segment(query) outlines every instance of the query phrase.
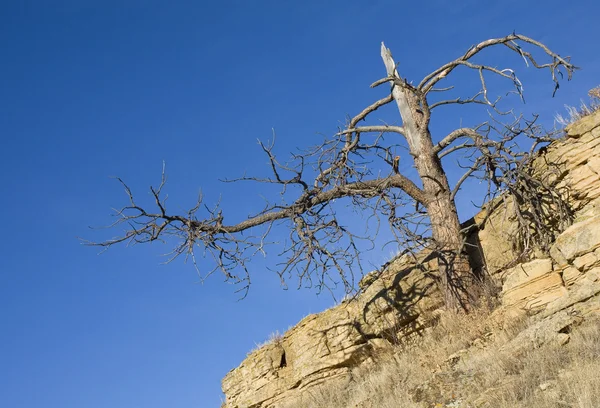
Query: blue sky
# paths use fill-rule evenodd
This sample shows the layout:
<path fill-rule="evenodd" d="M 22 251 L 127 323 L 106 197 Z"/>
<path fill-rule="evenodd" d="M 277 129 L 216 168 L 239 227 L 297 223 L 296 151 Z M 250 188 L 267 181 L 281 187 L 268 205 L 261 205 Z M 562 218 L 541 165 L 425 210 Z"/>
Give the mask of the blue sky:
<path fill-rule="evenodd" d="M 590 88 L 599 84 L 600 59 L 596 44 L 599 7 L 594 1 L 559 2 L 489 1 L 420 2 L 380 1 L 219 1 L 22 1 L 0 4 L 0 132 L 1 142 L 0 181 L 3 188 L 0 305 L 0 406 L 61 408 L 218 407 L 221 399 L 220 381 L 230 368 L 237 366 L 257 342 L 334 303 L 329 294 L 316 295 L 314 290 L 281 290 L 277 276 L 264 269 L 274 259 L 258 259 L 254 266 L 253 285 L 247 298 L 240 302 L 234 288 L 215 275 L 201 285 L 192 267 L 179 262 L 162 266 L 168 247 L 157 245 L 113 248 L 100 256 L 96 248 L 83 247 L 76 237 L 103 239 L 108 232 L 87 229 L 110 222 L 110 208 L 126 203 L 121 187 L 110 176 L 122 176 L 139 196 L 147 198 L 147 187 L 159 179 L 163 160 L 167 163 L 169 202 L 173 210 L 182 211 L 192 204 L 200 187 L 210 202 L 221 196 L 225 214 L 234 221 L 261 207 L 260 189 L 250 184 L 224 185 L 216 179 L 264 171 L 265 160 L 259 153 L 256 138 L 268 139 L 275 127 L 282 154 L 320 141 L 320 134 L 332 134 L 340 122 L 380 97 L 383 90 L 369 90 L 369 84 L 385 74 L 378 52 L 381 40 L 392 49 L 402 75 L 415 80 L 484 39 L 517 31 L 542 41 L 583 68 L 551 98 L 552 85 L 547 73 L 533 73 L 515 60 L 525 79 L 526 111 L 539 112 L 548 124 L 564 104 L 578 104 Z M 436 130 L 452 129 L 473 119 L 451 108 L 436 119 Z M 364 255 L 373 263 L 386 261 L 388 249 Z M 473 214 L 468 195 L 459 205 L 463 220 Z"/>

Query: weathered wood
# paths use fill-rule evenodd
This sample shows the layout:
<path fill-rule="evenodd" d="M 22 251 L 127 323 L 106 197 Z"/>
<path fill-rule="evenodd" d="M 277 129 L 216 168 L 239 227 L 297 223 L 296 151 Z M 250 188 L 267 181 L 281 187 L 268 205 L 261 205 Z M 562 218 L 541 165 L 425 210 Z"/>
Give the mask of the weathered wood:
<path fill-rule="evenodd" d="M 471 285 L 475 282 L 466 254 L 463 249 L 464 244 L 457 210 L 446 175 L 433 143 L 424 111 L 428 111 L 427 100 L 419 95 L 418 90 L 405 83 L 398 72 L 390 50 L 382 43 L 381 54 L 392 89 L 392 95 L 396 103 L 403 122 L 404 135 L 409 145 L 410 152 L 414 159 L 416 168 L 422 182 L 427 201 L 425 205 L 431 222 L 432 235 L 437 247 L 440 280 L 445 293 L 446 304 L 452 308 L 467 308 L 474 295 Z"/>

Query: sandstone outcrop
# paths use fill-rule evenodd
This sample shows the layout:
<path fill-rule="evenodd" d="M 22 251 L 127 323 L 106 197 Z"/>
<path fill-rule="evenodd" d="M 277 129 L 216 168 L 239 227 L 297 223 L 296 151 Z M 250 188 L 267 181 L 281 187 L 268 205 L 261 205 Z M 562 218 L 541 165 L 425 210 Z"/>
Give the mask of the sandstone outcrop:
<path fill-rule="evenodd" d="M 588 315 L 600 314 L 600 110 L 568 127 L 566 140 L 553 143 L 536 160 L 535 165 L 556 185 L 563 188 L 576 212 L 574 223 L 557 237 L 549 253 L 524 263 L 514 264 L 520 250 L 512 244 L 516 225 L 511 216 L 510 202 L 500 206 L 491 203 L 468 223 L 477 225 L 469 240 L 479 248 L 473 255 L 501 290 L 502 313 L 530 314 L 535 323 L 505 346 L 516 350 L 555 341 L 568 342 L 570 327 L 577 324 Z M 253 352 L 224 378 L 222 384 L 226 399 L 225 408 L 269 408 L 287 404 L 325 381 L 349 381 L 352 367 L 370 362 L 375 351 L 399 340 L 406 340 L 435 322 L 443 302 L 435 277 L 436 264 L 423 253 L 415 259 L 405 256 L 390 263 L 385 270 L 367 275 L 361 283 L 362 293 L 324 312 L 306 317 L 281 338 Z"/>
<path fill-rule="evenodd" d="M 249 355 L 239 367 L 231 371 L 224 379 L 222 383 L 228 407 L 258 407 L 277 406 L 278 401 L 284 400 L 288 402 L 300 393 L 327 381 L 348 381 L 352 367 L 367 361 L 377 348 L 385 347 L 403 337 L 407 337 L 427 327 L 435 315 L 434 311 L 443 305 L 443 300 L 428 269 L 433 270 L 433 265 L 423 259 L 411 260 L 406 257 L 394 262 L 358 296 L 319 314 L 307 316 L 281 338 Z"/>
<path fill-rule="evenodd" d="M 567 290 L 565 288 L 560 274 L 553 270 L 552 259 L 546 258 L 520 264 L 506 272 L 506 276 L 503 287 L 501 299 L 504 306 L 531 310 L 543 306 L 552 301 L 565 295 Z"/>

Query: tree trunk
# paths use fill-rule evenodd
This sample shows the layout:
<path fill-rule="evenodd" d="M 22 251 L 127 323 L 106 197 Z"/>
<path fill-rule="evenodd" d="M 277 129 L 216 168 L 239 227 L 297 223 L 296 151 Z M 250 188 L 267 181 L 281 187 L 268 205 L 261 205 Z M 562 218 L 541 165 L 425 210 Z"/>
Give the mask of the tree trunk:
<path fill-rule="evenodd" d="M 477 299 L 477 290 L 476 281 L 471 269 L 464 245 L 464 238 L 462 233 L 455 203 L 451 198 L 451 193 L 446 176 L 437 157 L 424 155 L 419 161 L 417 168 L 423 181 L 424 189 L 430 200 L 426 206 L 432 229 L 432 236 L 436 245 L 435 249 L 442 287 L 444 291 L 446 306 L 451 309 L 469 309 L 469 305 Z"/>
<path fill-rule="evenodd" d="M 476 280 L 472 272 L 464 246 L 464 238 L 462 234 L 455 202 L 451 197 L 451 190 L 445 173 L 437 156 L 434 152 L 432 140 L 427 128 L 420 130 L 420 149 L 415 155 L 415 165 L 423 184 L 423 189 L 429 201 L 425 204 L 431 225 L 432 235 L 436 245 L 434 249 L 438 262 L 441 284 L 444 291 L 446 306 L 450 309 L 461 309 L 468 310 L 470 305 L 478 298 Z"/>
<path fill-rule="evenodd" d="M 441 284 L 444 291 L 446 306 L 451 309 L 467 309 L 477 299 L 476 280 L 471 270 L 467 254 L 463 249 L 464 243 L 455 202 L 451 197 L 451 190 L 440 160 L 435 152 L 431 135 L 428 128 L 428 107 L 425 99 L 419 97 L 416 90 L 408 84 L 392 84 L 392 93 L 401 115 L 406 138 L 427 198 L 426 207 L 431 224 L 433 238 L 436 244 L 435 250 L 438 261 Z M 400 78 L 390 51 L 382 44 L 382 56 L 389 76 Z"/>

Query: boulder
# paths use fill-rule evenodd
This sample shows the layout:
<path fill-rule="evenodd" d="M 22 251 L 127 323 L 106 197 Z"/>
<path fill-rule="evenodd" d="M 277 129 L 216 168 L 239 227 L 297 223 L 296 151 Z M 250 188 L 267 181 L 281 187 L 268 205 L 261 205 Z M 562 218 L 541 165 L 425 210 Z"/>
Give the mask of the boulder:
<path fill-rule="evenodd" d="M 560 266 L 566 266 L 577 257 L 594 250 L 600 246 L 600 216 L 596 216 L 577 223 L 568 228 L 561 234 L 557 238 L 550 250 L 550 254 L 553 260 Z"/>

